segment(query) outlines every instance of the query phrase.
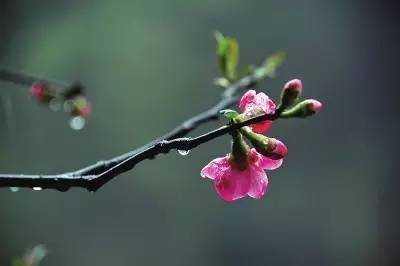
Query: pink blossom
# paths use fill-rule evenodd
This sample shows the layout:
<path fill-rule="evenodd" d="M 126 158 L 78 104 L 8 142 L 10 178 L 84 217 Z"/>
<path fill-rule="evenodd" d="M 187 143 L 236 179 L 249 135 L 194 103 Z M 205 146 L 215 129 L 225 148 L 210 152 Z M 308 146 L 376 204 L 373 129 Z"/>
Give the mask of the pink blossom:
<path fill-rule="evenodd" d="M 248 90 L 242 97 L 239 103 L 239 108 L 243 114 L 247 116 L 247 117 L 251 117 L 259 115 L 264 113 L 271 114 L 275 112 L 276 106 L 274 102 L 263 92 L 257 94 L 255 90 Z M 272 121 L 267 120 L 250 126 L 255 133 L 263 133 L 267 131 L 272 125 Z"/>
<path fill-rule="evenodd" d="M 259 153 L 254 148 L 249 151 L 247 158 L 247 167 L 242 171 L 233 161 L 230 154 L 213 160 L 201 170 L 201 177 L 213 180 L 215 189 L 221 198 L 226 201 L 233 201 L 247 196 L 258 199 L 262 198 L 267 190 L 268 182 L 267 176 L 264 170 L 273 170 L 278 168 L 281 166 L 283 159 L 275 160 L 264 156 Z"/>
<path fill-rule="evenodd" d="M 41 102 L 45 100 L 46 96 L 46 90 L 43 84 L 39 83 L 36 83 L 31 86 L 30 91 L 31 96 L 37 100 L 37 101 Z"/>

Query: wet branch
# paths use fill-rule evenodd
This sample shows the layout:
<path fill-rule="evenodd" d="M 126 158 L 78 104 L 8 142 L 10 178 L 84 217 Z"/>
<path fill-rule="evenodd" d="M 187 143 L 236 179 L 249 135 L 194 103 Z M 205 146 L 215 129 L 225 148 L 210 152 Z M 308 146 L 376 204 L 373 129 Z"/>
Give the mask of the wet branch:
<path fill-rule="evenodd" d="M 220 111 L 229 107 L 236 103 L 238 99 L 237 93 L 241 90 L 250 88 L 266 76 L 259 76 L 251 75 L 243 78 L 226 88 L 221 99 L 217 104 L 205 111 L 185 121 L 175 128 L 166 134 L 139 148 L 132 151 L 108 160 L 100 161 L 94 164 L 78 170 L 61 174 L 53 175 L 30 175 L 8 174 L 0 174 L 0 187 L 9 187 L 50 188 L 65 191 L 72 187 L 82 187 L 94 192 L 115 177 L 131 169 L 138 163 L 146 159 L 153 159 L 156 155 L 168 153 L 171 149 L 184 150 L 189 150 L 216 138 L 229 133 L 241 127 L 265 120 L 275 120 L 279 115 L 279 109 L 275 114 L 269 115 L 262 115 L 236 124 L 224 126 L 212 131 L 194 138 L 182 138 L 200 125 L 209 121 L 218 119 Z M 39 78 L 19 72 L 15 72 L 0 69 L 0 80 L 12 82 L 18 84 L 29 86 L 36 82 L 47 82 L 61 88 L 67 88 L 64 84 Z"/>
<path fill-rule="evenodd" d="M 279 116 L 275 114 L 264 114 L 239 123 L 224 126 L 194 138 L 177 138 L 170 140 L 161 140 L 145 148 L 117 164 L 109 168 L 105 171 L 96 175 L 82 175 L 79 171 L 55 175 L 20 175 L 0 174 L 0 187 L 11 187 L 50 188 L 57 189 L 61 191 L 65 191 L 72 187 L 82 187 L 94 192 L 115 177 L 133 168 L 138 163 L 146 159 L 153 159 L 160 154 L 165 154 L 172 150 L 184 150 L 188 151 L 202 144 L 210 141 L 216 138 L 227 134 L 244 126 L 260 122 L 266 120 L 274 120 Z"/>

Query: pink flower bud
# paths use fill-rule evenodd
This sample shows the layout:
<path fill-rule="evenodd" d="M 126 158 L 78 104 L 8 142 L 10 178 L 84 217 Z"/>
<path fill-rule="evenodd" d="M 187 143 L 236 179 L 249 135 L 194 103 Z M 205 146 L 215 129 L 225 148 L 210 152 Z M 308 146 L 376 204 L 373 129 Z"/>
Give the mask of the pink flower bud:
<path fill-rule="evenodd" d="M 92 110 L 91 104 L 88 102 L 86 106 L 82 107 L 79 111 L 80 116 L 84 117 L 88 117 L 91 114 Z"/>
<path fill-rule="evenodd" d="M 307 99 L 303 101 L 298 103 L 293 107 L 284 111 L 281 113 L 280 117 L 284 118 L 299 117 L 304 118 L 313 115 L 317 113 L 322 110 L 322 105 L 319 101 L 312 99 Z"/>
<path fill-rule="evenodd" d="M 81 95 L 77 96 L 70 101 L 70 103 L 72 106 L 72 108 L 70 112 L 72 116 L 78 116 L 87 117 L 91 114 L 92 110 L 92 106 L 91 106 L 90 102 L 88 102 L 85 96 Z"/>
<path fill-rule="evenodd" d="M 303 89 L 302 83 L 300 79 L 295 79 L 288 81 L 284 86 L 284 90 L 288 90 L 295 91 L 299 94 L 302 92 L 302 87 Z"/>
<path fill-rule="evenodd" d="M 297 79 L 293 79 L 293 80 L 287 82 L 284 86 L 281 96 L 281 108 L 285 109 L 289 107 L 295 103 L 299 97 L 302 91 L 302 84 L 301 80 Z"/>
<path fill-rule="evenodd" d="M 45 84 L 39 83 L 35 83 L 31 86 L 30 91 L 30 93 L 33 98 L 35 98 L 38 102 L 42 102 L 45 101 L 46 95 L 46 89 L 44 85 Z"/>
<path fill-rule="evenodd" d="M 284 158 L 288 153 L 288 150 L 284 143 L 274 138 L 270 138 L 268 142 L 268 144 L 271 148 L 271 153 L 267 156 L 272 159 L 277 160 Z"/>
<path fill-rule="evenodd" d="M 244 127 L 239 131 L 247 138 L 257 151 L 259 153 L 269 158 L 274 160 L 278 160 L 283 158 L 287 155 L 288 151 L 285 145 L 281 141 L 274 138 L 270 138 L 265 136 L 261 134 L 255 133 L 248 127 Z"/>
<path fill-rule="evenodd" d="M 322 103 L 316 100 L 312 99 L 310 99 L 307 104 L 307 108 L 309 108 L 309 110 L 315 113 L 318 113 L 322 108 Z"/>

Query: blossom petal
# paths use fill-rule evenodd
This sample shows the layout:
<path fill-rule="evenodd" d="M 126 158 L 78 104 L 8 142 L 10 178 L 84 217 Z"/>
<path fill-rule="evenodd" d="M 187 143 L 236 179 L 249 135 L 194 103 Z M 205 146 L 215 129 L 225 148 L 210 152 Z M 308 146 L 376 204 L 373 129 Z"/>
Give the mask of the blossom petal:
<path fill-rule="evenodd" d="M 249 171 L 247 170 L 241 171 L 231 168 L 230 171 L 226 171 L 224 175 L 219 179 L 214 179 L 214 186 L 218 194 L 223 200 L 228 201 L 233 201 L 245 197 L 249 191 L 251 179 L 249 177 Z"/>
<path fill-rule="evenodd" d="M 274 170 L 278 168 L 282 165 L 283 161 L 283 159 L 274 160 L 262 155 L 262 160 L 260 162 L 260 167 L 267 170 Z"/>
<path fill-rule="evenodd" d="M 259 123 L 251 125 L 250 127 L 252 128 L 253 132 L 258 133 L 260 134 L 265 132 L 269 130 L 269 129 L 272 125 L 272 121 L 264 121 Z"/>
<path fill-rule="evenodd" d="M 216 179 L 220 179 L 224 174 L 230 167 L 228 156 L 223 157 L 217 158 L 213 160 L 202 169 L 200 175 L 204 178 L 208 178 L 213 180 Z"/>
<path fill-rule="evenodd" d="M 242 97 L 239 102 L 239 109 L 243 112 L 250 103 L 254 103 L 256 95 L 256 91 L 254 90 L 248 90 Z"/>
<path fill-rule="evenodd" d="M 267 95 L 265 93 L 261 92 L 257 94 L 255 98 L 255 102 L 254 104 L 264 110 L 264 112 L 268 113 L 269 109 L 269 102 L 271 101 Z"/>
<path fill-rule="evenodd" d="M 266 113 L 270 113 L 268 114 L 275 112 L 276 106 L 275 102 L 273 101 L 274 100 L 268 99 L 267 103 L 266 107 L 267 105 L 267 109 Z"/>
<path fill-rule="evenodd" d="M 273 100 L 269 99 L 269 98 L 265 93 L 261 92 L 257 94 L 255 90 L 248 90 L 242 97 L 239 103 L 239 109 L 248 117 L 253 117 L 259 115 L 263 113 L 271 114 L 275 112 L 276 106 Z M 257 124 L 251 126 L 254 132 L 259 133 L 263 133 L 267 131 L 272 125 L 272 121 L 264 121 Z"/>
<path fill-rule="evenodd" d="M 268 179 L 266 173 L 262 170 L 255 168 L 254 168 L 250 171 L 252 172 L 251 177 L 251 181 L 249 190 L 247 194 L 251 197 L 254 198 L 258 199 L 262 198 L 265 194 L 267 189 L 268 183 Z"/>
<path fill-rule="evenodd" d="M 255 90 L 249 90 L 244 94 L 239 102 L 239 109 L 243 112 L 251 114 L 255 114 L 257 112 L 262 111 L 266 113 L 273 113 L 276 107 L 275 103 L 265 94 L 266 93 L 261 92 L 257 94 Z"/>
<path fill-rule="evenodd" d="M 256 167 L 267 170 L 274 170 L 278 168 L 282 165 L 284 159 L 274 160 L 263 155 L 257 152 L 255 148 L 252 148 L 250 152 L 250 160 L 252 163 L 253 167 Z"/>

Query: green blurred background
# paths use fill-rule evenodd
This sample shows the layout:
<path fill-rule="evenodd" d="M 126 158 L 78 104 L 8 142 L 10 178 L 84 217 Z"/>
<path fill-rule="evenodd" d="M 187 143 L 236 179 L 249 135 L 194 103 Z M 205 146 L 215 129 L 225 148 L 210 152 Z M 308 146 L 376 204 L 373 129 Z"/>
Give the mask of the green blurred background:
<path fill-rule="evenodd" d="M 229 151 L 229 137 L 223 137 L 201 146 L 185 157 L 172 153 L 137 165 L 133 170 L 118 177 L 94 194 L 76 188 L 67 192 L 22 190 L 14 194 L 7 189 L 0 190 L 0 265 L 10 265 L 11 259 L 38 243 L 45 244 L 51 252 L 41 265 L 105 265 L 387 265 L 396 263 L 399 218 L 397 214 L 398 189 L 396 153 L 398 133 L 398 74 L 399 8 L 395 1 L 336 0 L 258 1 L 221 0 L 215 1 L 141 1 L 87 1 L 3 1 L 0 5 L 0 65 L 64 81 L 80 80 L 88 87 L 87 93 L 94 106 L 94 113 L 83 131 L 71 131 L 65 115 L 48 111 L 31 100 L 25 87 L 0 82 L 0 172 L 37 173 L 56 173 L 70 170 L 129 151 L 168 131 L 181 121 L 209 107 L 217 101 L 222 90 L 211 84 L 218 73 L 212 32 L 217 29 L 228 35 L 237 37 L 241 47 L 241 63 L 259 63 L 270 53 L 281 49 L 287 52 L 288 58 L 276 79 L 264 82 L 259 88 L 276 99 L 284 82 L 295 77 L 303 79 L 305 95 L 324 102 L 323 113 L 305 120 L 277 121 L 269 134 L 283 140 L 289 148 L 289 155 L 281 169 L 272 173 L 269 192 L 263 200 L 242 200 L 229 204 L 219 200 L 210 182 L 200 178 L 199 171 L 210 160 Z M 192 136 L 216 127 L 223 122 L 202 126 Z"/>

